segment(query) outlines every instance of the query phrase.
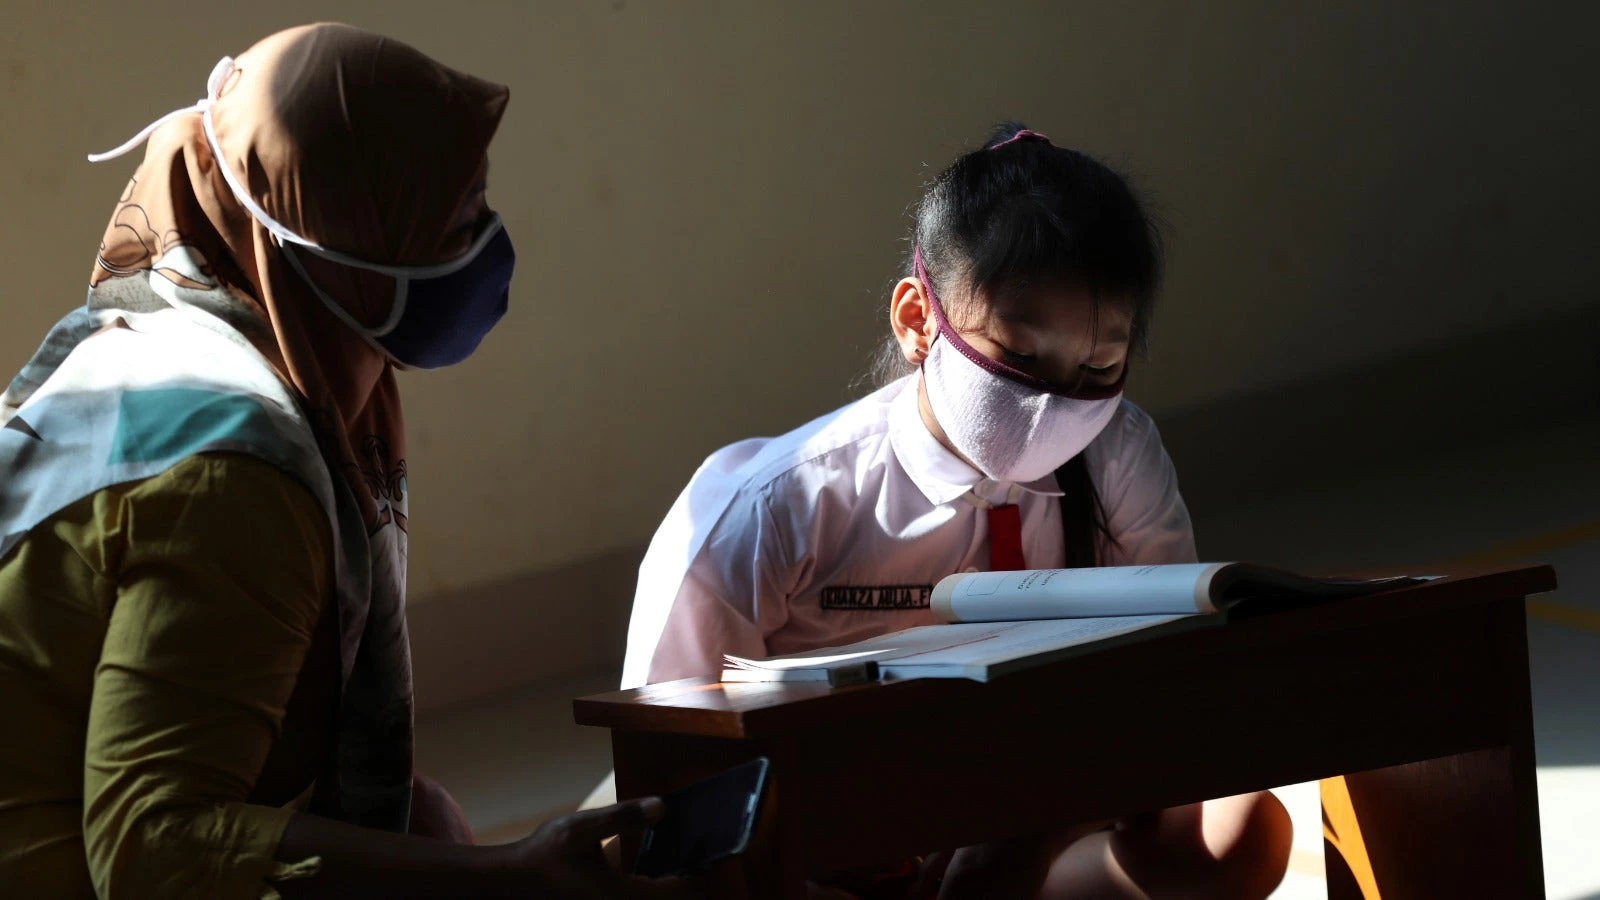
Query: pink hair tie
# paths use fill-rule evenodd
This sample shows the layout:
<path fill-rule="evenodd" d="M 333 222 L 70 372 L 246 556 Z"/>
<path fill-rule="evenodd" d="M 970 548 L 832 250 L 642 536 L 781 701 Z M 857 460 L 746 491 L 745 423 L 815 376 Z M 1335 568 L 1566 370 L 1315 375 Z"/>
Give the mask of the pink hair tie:
<path fill-rule="evenodd" d="M 1011 137 L 995 145 L 988 149 L 996 150 L 1009 144 L 1025 139 L 1036 139 L 1049 143 L 1050 139 L 1046 135 L 1025 128 L 1020 130 Z"/>

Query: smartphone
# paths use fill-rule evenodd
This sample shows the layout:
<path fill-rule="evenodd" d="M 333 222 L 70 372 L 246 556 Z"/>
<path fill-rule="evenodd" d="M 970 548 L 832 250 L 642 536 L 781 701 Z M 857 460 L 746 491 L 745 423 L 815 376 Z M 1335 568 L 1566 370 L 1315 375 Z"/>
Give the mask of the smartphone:
<path fill-rule="evenodd" d="M 635 869 L 636 874 L 651 877 L 685 874 L 702 868 L 713 861 L 742 853 L 747 847 L 759 813 L 770 762 L 765 756 L 759 758 L 663 796 L 664 816 L 644 833 Z"/>

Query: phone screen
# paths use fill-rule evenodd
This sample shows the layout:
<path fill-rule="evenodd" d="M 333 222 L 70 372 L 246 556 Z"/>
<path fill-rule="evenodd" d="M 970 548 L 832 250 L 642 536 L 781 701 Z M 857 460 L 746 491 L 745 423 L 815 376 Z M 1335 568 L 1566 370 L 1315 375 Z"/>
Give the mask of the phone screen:
<path fill-rule="evenodd" d="M 644 833 L 635 870 L 640 875 L 656 877 L 688 873 L 713 861 L 744 852 L 755 823 L 770 761 L 764 756 L 754 760 L 679 790 L 663 795 L 664 816 Z"/>

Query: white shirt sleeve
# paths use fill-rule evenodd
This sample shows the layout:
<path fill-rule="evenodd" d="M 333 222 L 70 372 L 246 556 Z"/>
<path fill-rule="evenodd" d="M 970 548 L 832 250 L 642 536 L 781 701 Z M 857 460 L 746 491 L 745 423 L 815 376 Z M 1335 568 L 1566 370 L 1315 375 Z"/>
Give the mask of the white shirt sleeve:
<path fill-rule="evenodd" d="M 1147 565 L 1197 562 L 1197 554 L 1192 524 L 1179 490 L 1176 471 L 1163 445 L 1157 427 L 1148 414 L 1126 400 L 1117 415 L 1089 449 L 1087 461 L 1107 517 L 1107 526 L 1117 543 L 1104 558 L 1107 565 Z"/>
<path fill-rule="evenodd" d="M 724 654 L 766 657 L 766 638 L 787 620 L 787 598 L 792 579 L 775 522 L 764 494 L 742 492 L 727 506 L 685 568 L 680 564 L 675 572 L 660 564 L 662 552 L 684 544 L 676 535 L 686 523 L 673 521 L 693 511 L 675 507 L 655 537 L 641 569 L 635 599 L 622 687 L 629 688 L 687 677 L 720 674 Z"/>

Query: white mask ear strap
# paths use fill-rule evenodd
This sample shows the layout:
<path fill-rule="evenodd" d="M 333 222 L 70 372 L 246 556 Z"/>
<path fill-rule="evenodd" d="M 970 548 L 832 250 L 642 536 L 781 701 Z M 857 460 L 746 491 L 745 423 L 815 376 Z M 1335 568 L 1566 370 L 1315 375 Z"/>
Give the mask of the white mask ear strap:
<path fill-rule="evenodd" d="M 167 113 L 148 125 L 134 136 L 114 149 L 100 153 L 92 153 L 87 156 L 88 162 L 97 163 L 117 158 L 131 151 L 147 140 L 153 132 L 173 118 L 194 112 L 205 112 L 217 94 L 223 81 L 232 70 L 233 62 L 232 57 L 223 57 L 214 67 L 207 81 L 207 95 L 191 105 Z"/>
<path fill-rule="evenodd" d="M 304 247 L 318 256 L 343 265 L 368 270 L 393 277 L 400 285 L 396 309 L 403 307 L 405 281 L 409 278 L 425 279 L 450 274 L 466 266 L 480 253 L 503 227 L 503 222 L 496 213 L 466 253 L 448 262 L 431 266 L 390 265 L 371 262 L 325 247 L 296 233 L 273 218 L 255 201 L 246 187 L 228 164 L 215 134 L 208 103 L 203 110 L 203 127 L 218 167 L 238 202 L 271 234 L 279 245 L 295 244 Z M 399 318 L 397 312 L 388 324 L 378 331 L 380 335 L 392 329 Z"/>
<path fill-rule="evenodd" d="M 210 111 L 225 81 L 235 68 L 234 59 L 224 56 L 214 67 L 207 80 L 207 95 L 191 105 L 169 112 L 148 125 L 132 138 L 112 150 L 87 155 L 88 161 L 95 163 L 117 158 L 131 151 L 147 140 L 152 133 L 173 118 L 195 112 L 201 112 L 203 129 L 217 166 L 236 199 L 273 237 L 280 246 L 293 243 L 336 263 L 377 272 L 397 279 L 437 277 L 453 273 L 469 264 L 487 245 L 504 225 L 496 214 L 480 233 L 470 250 L 453 260 L 430 266 L 402 266 L 373 263 L 325 247 L 298 234 L 273 218 L 254 200 L 246 186 L 227 163 L 216 134 Z M 377 333 L 382 334 L 395 327 L 391 321 Z"/>
<path fill-rule="evenodd" d="M 383 355 L 392 359 L 387 349 L 377 342 L 376 338 L 386 335 L 397 326 L 404 311 L 406 282 L 402 279 L 398 282 L 395 301 L 390 315 L 385 322 L 376 329 L 368 328 L 355 319 L 347 310 L 321 289 L 304 268 L 292 247 L 284 246 L 283 255 L 291 267 L 331 312 L 368 344 Z"/>
<path fill-rule="evenodd" d="M 292 242 L 325 255 L 339 256 L 296 234 L 269 215 L 255 202 L 237 176 L 226 163 L 217 140 L 211 118 L 211 108 L 224 82 L 234 69 L 234 59 L 224 56 L 214 67 L 207 80 L 207 95 L 189 106 L 171 111 L 152 122 L 123 144 L 109 151 L 87 155 L 88 161 L 96 163 L 117 158 L 131 151 L 147 140 L 152 133 L 173 118 L 196 112 L 202 113 L 203 129 L 218 167 L 236 198 L 274 237 L 279 243 Z M 351 260 L 340 258 L 335 261 L 346 262 Z"/>
<path fill-rule="evenodd" d="M 376 265 L 328 249 L 297 234 L 273 218 L 257 203 L 226 161 L 217 139 L 211 117 L 211 108 L 224 82 L 234 69 L 234 59 L 224 56 L 214 67 L 207 80 L 207 94 L 192 105 L 171 111 L 152 122 L 131 138 L 112 150 L 88 155 L 88 162 L 97 163 L 123 156 L 143 143 L 159 128 L 174 118 L 196 112 L 201 113 L 203 130 L 217 166 L 236 199 L 273 237 L 284 250 L 284 256 L 295 271 L 334 314 L 380 352 L 387 353 L 374 339 L 390 332 L 397 326 L 404 312 L 409 287 L 407 275 L 414 275 L 405 267 Z M 396 282 L 395 299 L 387 320 L 375 329 L 365 327 L 322 290 L 305 270 L 294 252 L 289 248 L 289 244 L 298 245 L 333 261 L 390 275 Z M 428 268 L 444 274 L 459 268 L 481 249 L 501 226 L 497 215 L 490 227 L 485 229 L 469 255 L 461 261 Z"/>
<path fill-rule="evenodd" d="M 273 237 L 281 245 L 288 243 L 298 244 L 321 254 L 328 254 L 326 250 L 316 243 L 300 236 L 269 215 L 253 198 L 248 190 L 228 163 L 217 139 L 209 102 L 202 110 L 202 125 L 217 167 L 237 200 Z"/>

